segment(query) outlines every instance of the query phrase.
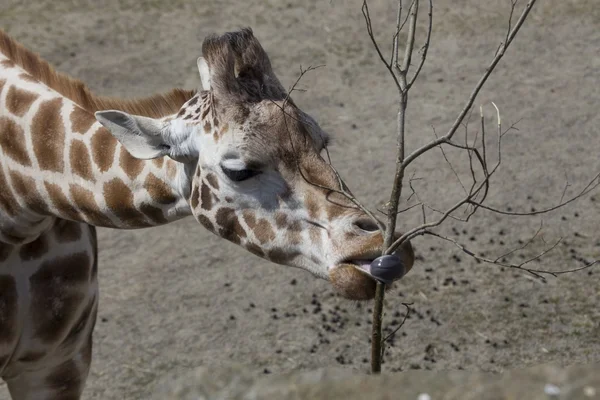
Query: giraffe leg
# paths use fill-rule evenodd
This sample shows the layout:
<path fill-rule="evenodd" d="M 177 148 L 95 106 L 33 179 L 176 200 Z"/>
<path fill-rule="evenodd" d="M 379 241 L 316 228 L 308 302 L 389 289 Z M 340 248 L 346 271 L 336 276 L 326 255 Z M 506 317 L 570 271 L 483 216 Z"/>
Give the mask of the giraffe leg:
<path fill-rule="evenodd" d="M 91 362 L 92 344 L 92 335 L 90 331 L 88 339 L 76 354 L 71 358 L 55 366 L 33 371 L 26 371 L 13 378 L 6 381 L 12 400 L 80 400 L 89 372 Z"/>

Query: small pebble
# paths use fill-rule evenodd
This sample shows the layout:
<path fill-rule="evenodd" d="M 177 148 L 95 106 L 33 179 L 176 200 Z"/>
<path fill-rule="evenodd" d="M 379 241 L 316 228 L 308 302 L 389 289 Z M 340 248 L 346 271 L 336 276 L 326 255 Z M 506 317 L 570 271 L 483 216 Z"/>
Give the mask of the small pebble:
<path fill-rule="evenodd" d="M 585 388 L 584 386 L 583 392 L 586 397 L 594 397 L 596 394 L 596 390 L 595 388 L 590 386 L 586 386 Z"/>
<path fill-rule="evenodd" d="M 425 393 L 422 393 L 418 395 L 417 400 L 431 400 L 431 396 L 429 394 Z"/>
<path fill-rule="evenodd" d="M 559 388 L 555 385 L 551 384 L 546 384 L 544 387 L 544 391 L 547 395 L 552 396 L 559 396 L 561 392 Z"/>

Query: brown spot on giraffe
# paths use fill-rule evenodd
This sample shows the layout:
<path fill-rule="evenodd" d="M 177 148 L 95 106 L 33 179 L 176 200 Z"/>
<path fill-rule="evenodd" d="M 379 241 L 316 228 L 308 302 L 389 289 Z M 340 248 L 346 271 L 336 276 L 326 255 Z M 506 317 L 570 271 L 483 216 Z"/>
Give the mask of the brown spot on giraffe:
<path fill-rule="evenodd" d="M 245 210 L 244 212 L 243 210 L 243 216 L 244 220 L 249 227 L 250 229 L 254 230 L 256 226 L 256 219 L 254 213 L 250 211 Z"/>
<path fill-rule="evenodd" d="M 67 220 L 58 220 L 55 225 L 55 233 L 56 231 L 55 239 L 60 243 L 65 243 L 72 242 L 76 241 L 80 239 L 82 234 L 81 223 Z"/>
<path fill-rule="evenodd" d="M 37 189 L 35 181 L 32 177 L 26 176 L 16 171 L 10 171 L 10 176 L 15 193 L 23 199 L 26 205 L 36 212 L 42 213 L 46 211 L 46 205 L 42 202 L 41 197 Z"/>
<path fill-rule="evenodd" d="M 342 206 L 338 205 L 331 205 L 326 209 L 327 213 L 327 216 L 330 221 L 337 219 L 343 216 L 347 211 L 347 207 Z"/>
<path fill-rule="evenodd" d="M 283 229 L 284 228 L 288 225 L 287 216 L 285 213 L 281 212 L 277 212 L 275 216 L 276 227 L 279 229 Z"/>
<path fill-rule="evenodd" d="M 16 65 L 12 60 L 6 59 L 1 61 L 0 60 L 0 65 L 1 65 L 5 68 L 12 68 Z"/>
<path fill-rule="evenodd" d="M 298 233 L 302 231 L 302 227 L 299 221 L 294 221 L 288 225 L 288 230 L 294 232 L 298 232 Z"/>
<path fill-rule="evenodd" d="M 80 107 L 75 106 L 72 111 L 70 115 L 70 119 L 72 131 L 76 133 L 85 134 L 91 127 L 96 121 L 95 117 L 89 112 Z"/>
<path fill-rule="evenodd" d="M 152 159 L 152 163 L 158 168 L 162 168 L 165 158 L 166 157 L 160 157 L 158 158 Z"/>
<path fill-rule="evenodd" d="M 238 106 L 235 113 L 233 113 L 232 118 L 233 116 L 233 121 L 239 125 L 243 125 L 246 121 L 251 111 L 247 108 L 249 107 L 242 106 Z"/>
<path fill-rule="evenodd" d="M 205 132 L 205 133 L 209 133 L 211 130 L 211 126 L 209 122 L 207 120 L 204 124 L 203 128 Z"/>
<path fill-rule="evenodd" d="M 212 198 L 210 190 L 204 181 L 201 185 L 200 191 L 201 203 L 201 208 L 208 211 L 212 209 L 213 204 L 212 203 Z"/>
<path fill-rule="evenodd" d="M 219 235 L 225 239 L 238 244 L 242 241 L 240 240 L 247 236 L 246 232 L 239 222 L 238 218 L 235 213 L 233 209 L 224 207 L 218 210 L 216 214 L 216 223 L 220 228 Z"/>
<path fill-rule="evenodd" d="M 26 141 L 23 129 L 15 122 L 11 119 L 6 117 L 0 117 L 0 147 L 6 155 L 18 163 L 24 166 L 31 166 L 32 164 L 26 148 Z"/>
<path fill-rule="evenodd" d="M 92 148 L 92 156 L 95 163 L 102 172 L 106 172 L 112 165 L 115 151 L 117 145 L 117 141 L 107 129 L 101 126 L 95 133 L 91 140 Z"/>
<path fill-rule="evenodd" d="M 198 215 L 197 220 L 208 230 L 215 233 L 214 226 L 212 223 L 206 216 L 202 215 Z"/>
<path fill-rule="evenodd" d="M 219 129 L 219 133 L 218 135 L 219 139 L 227 132 L 229 128 L 229 124 L 227 123 L 226 123 Z"/>
<path fill-rule="evenodd" d="M 9 347 L 12 341 L 16 340 L 17 329 L 18 324 L 16 323 L 18 306 L 18 295 L 16 283 L 14 277 L 7 275 L 0 275 L 0 358 L 6 355 L 4 348 Z"/>
<path fill-rule="evenodd" d="M 95 182 L 93 174 L 91 160 L 89 152 L 87 147 L 83 141 L 79 140 L 75 140 L 71 143 L 70 150 L 70 162 L 72 171 L 77 175 L 89 181 Z"/>
<path fill-rule="evenodd" d="M 311 227 L 311 229 L 309 229 L 309 235 L 313 246 L 320 247 L 321 239 L 321 230 L 314 227 Z"/>
<path fill-rule="evenodd" d="M 202 113 L 201 115 L 201 119 L 204 120 L 210 111 L 210 107 L 206 107 Z"/>
<path fill-rule="evenodd" d="M 70 194 L 73 200 L 74 205 L 79 212 L 88 218 L 89 222 L 95 225 L 109 227 L 113 225 L 109 218 L 101 211 L 95 199 L 93 192 L 73 183 L 70 187 Z"/>
<path fill-rule="evenodd" d="M 30 92 L 26 90 L 20 89 L 12 85 L 10 87 L 6 96 L 6 102 L 5 104 L 8 111 L 20 117 L 22 117 L 30 108 L 32 104 L 39 96 L 38 94 Z"/>
<path fill-rule="evenodd" d="M 177 198 L 166 183 L 155 176 L 154 174 L 150 173 L 147 177 L 144 183 L 144 186 L 154 201 L 160 204 L 171 204 L 177 201 Z"/>
<path fill-rule="evenodd" d="M 89 273 L 92 261 L 84 251 L 74 254 L 57 258 L 43 263 L 40 267 L 30 278 L 30 289 L 33 296 L 31 300 L 32 321 L 34 321 L 34 335 L 42 341 L 50 343 L 63 336 L 71 325 L 70 323 L 76 315 L 81 302 L 85 297 L 85 290 L 90 278 Z M 55 284 L 60 281 L 60 285 Z"/>
<path fill-rule="evenodd" d="M 29 261 L 37 259 L 41 257 L 48 251 L 49 247 L 48 239 L 45 235 L 41 235 L 35 240 L 26 244 L 22 245 L 19 252 L 20 257 L 22 261 Z"/>
<path fill-rule="evenodd" d="M 264 258 L 265 254 L 263 250 L 257 245 L 254 243 L 248 242 L 245 246 L 246 249 L 252 253 L 262 258 L 263 256 Z"/>
<path fill-rule="evenodd" d="M 270 223 L 264 219 L 260 219 L 253 230 L 256 237 L 262 244 L 275 240 L 275 234 L 272 228 Z"/>
<path fill-rule="evenodd" d="M 39 82 L 36 78 L 31 75 L 27 73 L 21 73 L 20 75 L 19 73 L 19 78 L 25 81 L 27 81 L 33 83 L 39 83 Z"/>
<path fill-rule="evenodd" d="M 144 215 L 135 208 L 133 193 L 125 183 L 120 178 L 114 178 L 114 179 L 104 184 L 104 194 L 106 203 L 113 213 L 124 222 L 128 222 L 130 226 L 150 226 L 145 220 Z"/>
<path fill-rule="evenodd" d="M 0 205 L 5 212 L 10 216 L 15 216 L 19 208 L 19 204 L 13 195 L 5 176 L 0 166 L 0 188 L 5 188 L 2 190 L 0 190 Z"/>
<path fill-rule="evenodd" d="M 194 190 L 192 194 L 192 196 L 190 202 L 192 208 L 195 209 L 198 207 L 199 203 L 199 192 L 198 190 Z"/>
<path fill-rule="evenodd" d="M 75 220 L 79 219 L 80 215 L 78 211 L 67 197 L 62 188 L 57 184 L 52 183 L 48 182 L 44 182 L 45 187 L 51 200 L 59 215 L 65 218 Z"/>
<path fill-rule="evenodd" d="M 278 249 L 273 249 L 268 251 L 266 255 L 268 259 L 275 263 L 280 264 L 284 264 L 288 263 L 293 259 L 302 253 L 296 251 L 292 252 L 286 252 L 282 250 Z"/>
<path fill-rule="evenodd" d="M 194 96 L 187 102 L 186 107 L 191 107 L 195 105 L 198 101 L 198 96 Z"/>
<path fill-rule="evenodd" d="M 163 211 L 159 208 L 149 204 L 143 203 L 140 207 L 140 211 L 148 217 L 154 222 L 158 224 L 163 224 L 168 222 L 164 215 Z"/>
<path fill-rule="evenodd" d="M 306 203 L 306 207 L 309 217 L 314 219 L 318 218 L 319 214 L 319 207 L 316 201 L 313 196 L 309 195 L 308 195 L 305 202 Z"/>
<path fill-rule="evenodd" d="M 208 173 L 206 177 L 207 180 L 210 185 L 213 189 L 218 190 L 219 188 L 219 184 L 216 175 L 213 173 Z"/>
<path fill-rule="evenodd" d="M 169 179 L 173 179 L 176 177 L 177 173 L 177 166 L 176 162 L 169 160 L 167 160 L 167 176 Z"/>
<path fill-rule="evenodd" d="M 119 164 L 121 168 L 126 174 L 129 178 L 133 180 L 141 173 L 143 169 L 145 164 L 145 160 L 135 158 L 124 148 L 126 147 L 121 147 L 120 155 Z"/>
<path fill-rule="evenodd" d="M 6 82 L 6 79 L 0 79 L 0 93 L 1 93 L 3 89 Z"/>
<path fill-rule="evenodd" d="M 40 169 L 58 172 L 62 172 L 64 167 L 63 155 L 65 144 L 65 134 L 63 121 L 60 113 L 63 103 L 63 99 L 59 97 L 55 99 L 44 101 L 40 106 L 32 121 L 31 132 L 34 152 L 37 159 Z"/>

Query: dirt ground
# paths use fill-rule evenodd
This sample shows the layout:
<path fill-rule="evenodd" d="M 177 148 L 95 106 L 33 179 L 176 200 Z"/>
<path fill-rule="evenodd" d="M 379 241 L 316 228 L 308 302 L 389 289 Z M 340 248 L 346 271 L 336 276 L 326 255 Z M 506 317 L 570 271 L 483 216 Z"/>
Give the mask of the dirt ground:
<path fill-rule="evenodd" d="M 334 296 L 328 283 L 299 270 L 270 264 L 205 231 L 192 217 L 165 227 L 135 231 L 100 230 L 100 267 L 101 303 L 95 337 L 94 360 L 84 399 L 142 399 L 148 396 L 156 380 L 167 372 L 233 361 L 255 366 L 257 373 L 275 373 L 335 366 L 366 371 L 369 353 L 370 303 L 356 304 Z M 204 36 L 250 25 L 270 56 L 277 74 L 287 87 L 292 84 L 302 66 L 327 64 L 302 80 L 305 93 L 296 93 L 295 100 L 335 137 L 330 151 L 335 164 L 357 196 L 373 208 L 387 199 L 394 168 L 396 91 L 367 38 L 359 1 L 323 0 L 165 1 L 149 0 L 71 1 L 41 0 L 34 2 L 0 0 L 0 27 L 54 64 L 58 69 L 83 80 L 101 95 L 142 96 L 177 86 L 199 86 L 196 63 Z M 566 364 L 600 361 L 600 268 L 552 278 L 545 285 L 520 272 L 477 263 L 455 248 L 431 238 L 414 240 L 420 262 L 388 295 L 386 323 L 398 323 L 404 311 L 401 302 L 413 302 L 415 311 L 387 351 L 384 369 L 458 369 L 496 371 L 546 362 Z M 600 10 L 593 0 L 546 0 L 538 4 L 476 103 L 492 100 L 501 108 L 505 128 L 520 120 L 516 129 L 504 136 L 502 168 L 494 180 L 489 205 L 521 212 L 557 205 L 568 178 L 567 198 L 578 192 L 600 169 L 600 89 Z M 435 1 L 434 26 L 429 59 L 411 95 L 408 116 L 408 149 L 418 146 L 449 127 L 505 34 L 509 2 L 490 0 L 448 1 Z M 599 229 L 600 190 L 546 217 L 517 218 L 480 211 L 468 225 L 453 221 L 439 230 L 494 258 L 528 240 L 544 220 L 544 236 L 549 244 L 563 236 L 563 242 L 534 267 L 556 270 L 578 267 L 586 260 L 600 259 Z M 455 202 L 463 191 L 439 151 L 413 165 L 419 197 L 440 209 Z M 395 1 L 371 0 L 371 12 L 376 31 L 386 50 L 392 38 Z M 405 230 L 421 221 L 419 208 L 401 216 L 399 228 Z M 449 153 L 462 177 L 468 178 L 466 159 Z M 545 248 L 540 240 L 520 253 L 528 258 Z M 495 130 L 492 108 L 487 105 L 488 133 Z M 478 129 L 475 116 L 470 126 L 471 138 Z M 0 398 L 9 398 L 6 389 L 0 385 Z"/>

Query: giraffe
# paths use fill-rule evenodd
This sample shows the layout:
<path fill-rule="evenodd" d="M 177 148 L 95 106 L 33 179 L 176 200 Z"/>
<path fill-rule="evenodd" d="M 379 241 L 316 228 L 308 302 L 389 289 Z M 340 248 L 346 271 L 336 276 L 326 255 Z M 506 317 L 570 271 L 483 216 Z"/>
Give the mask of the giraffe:
<path fill-rule="evenodd" d="M 162 225 L 190 216 L 214 234 L 272 263 L 304 269 L 330 282 L 341 296 L 354 300 L 373 299 L 377 277 L 369 274 L 368 263 L 379 255 L 383 239 L 375 223 L 340 192 L 349 189 L 322 156 L 329 138 L 316 121 L 293 102 L 275 75 L 267 55 L 249 27 L 238 31 L 209 36 L 202 42 L 202 56 L 196 59 L 202 87 L 196 90 L 175 89 L 143 99 L 121 99 L 96 96 L 81 82 L 56 71 L 48 63 L 0 30 L 0 373 L 14 400 L 80 399 L 90 367 L 99 296 L 97 276 L 98 258 L 96 228 L 139 229 Z M 407 271 L 411 269 L 415 258 L 410 242 L 396 250 Z"/>

